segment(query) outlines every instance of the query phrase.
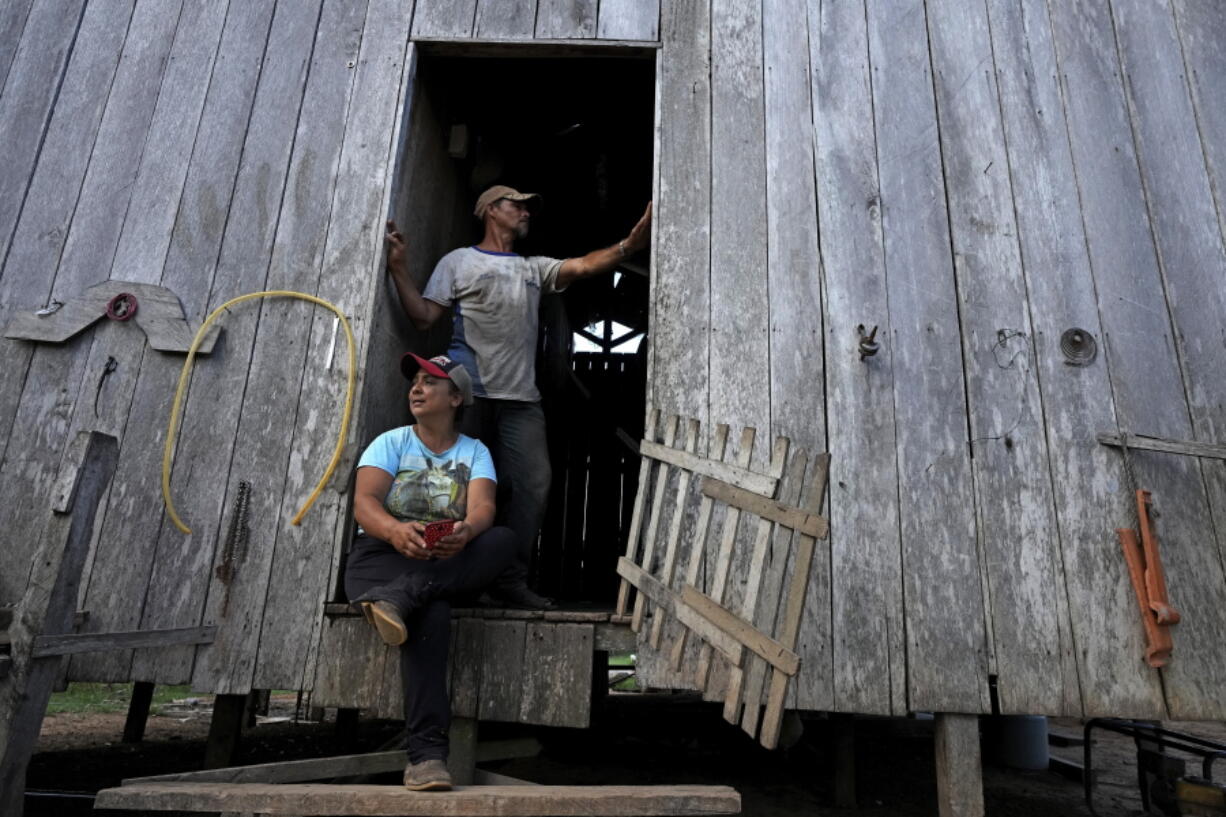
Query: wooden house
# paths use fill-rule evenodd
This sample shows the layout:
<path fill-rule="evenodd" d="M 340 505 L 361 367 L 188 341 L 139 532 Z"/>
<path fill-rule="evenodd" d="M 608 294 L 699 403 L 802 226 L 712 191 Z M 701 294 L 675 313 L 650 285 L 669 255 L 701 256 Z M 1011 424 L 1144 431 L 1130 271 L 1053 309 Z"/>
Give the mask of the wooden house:
<path fill-rule="evenodd" d="M 1226 21 L 1212 0 L 823 0 L 106 0 L 14 0 L 0 7 L 0 129 L 8 155 L 0 170 L 0 308 L 3 320 L 68 303 L 103 280 L 162 286 L 177 296 L 191 325 L 231 297 L 258 290 L 297 290 L 331 301 L 353 322 L 358 358 L 356 402 L 340 468 L 300 526 L 289 525 L 330 455 L 345 393 L 344 339 L 331 312 L 291 299 L 233 307 L 210 354 L 195 361 L 170 483 L 190 536 L 170 525 L 160 497 L 159 463 L 182 354 L 154 350 L 132 323 L 103 320 L 61 344 L 4 337 L 0 381 L 0 605 L 22 594 L 48 493 L 66 443 L 81 429 L 116 435 L 122 451 L 81 587 L 84 632 L 216 624 L 213 644 L 73 657 L 69 679 L 179 683 L 227 695 L 267 688 L 313 689 L 328 675 L 328 704 L 369 707 L 382 692 L 382 657 L 360 678 L 328 669 L 356 621 L 324 614 L 338 596 L 349 521 L 349 473 L 364 443 L 406 417 L 395 361 L 405 348 L 437 351 L 447 334 L 417 335 L 402 318 L 382 271 L 384 219 L 404 227 L 419 282 L 445 250 L 472 239 L 471 203 L 479 186 L 502 180 L 547 194 L 531 250 L 563 256 L 619 239 L 650 197 L 656 204 L 650 264 L 566 297 L 551 326 L 624 325 L 647 334 L 639 355 L 575 358 L 599 434 L 570 408 L 552 418 L 561 458 L 538 571 L 549 592 L 611 606 L 618 543 L 566 550 L 592 532 L 625 531 L 637 465 L 612 432 L 640 436 L 646 405 L 699 424 L 693 450 L 708 456 L 720 423 L 830 454 L 829 537 L 817 548 L 796 649 L 804 669 L 788 703 L 803 710 L 901 715 L 915 711 L 1226 718 L 1226 474 L 1221 457 L 1226 425 L 1226 108 Z M 1153 491 L 1170 601 L 1182 614 L 1165 668 L 1146 665 L 1143 621 L 1115 529 L 1131 526 L 1135 489 Z M 506 629 L 581 654 L 598 635 Z M 672 686 L 680 681 L 640 651 L 649 681 Z M 580 399 L 563 363 L 556 400 Z M 766 470 L 771 446 L 759 445 L 747 467 Z M 597 446 L 618 464 L 588 470 Z M 1123 433 L 1127 449 L 1098 440 Z"/>

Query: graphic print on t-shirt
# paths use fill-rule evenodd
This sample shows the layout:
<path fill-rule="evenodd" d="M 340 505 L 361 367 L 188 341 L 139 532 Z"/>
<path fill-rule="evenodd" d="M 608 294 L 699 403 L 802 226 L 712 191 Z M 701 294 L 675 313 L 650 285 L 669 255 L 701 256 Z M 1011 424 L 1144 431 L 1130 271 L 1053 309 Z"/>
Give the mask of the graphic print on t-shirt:
<path fill-rule="evenodd" d="M 452 460 L 435 460 L 431 458 L 409 456 L 402 459 L 385 502 L 388 512 L 400 519 L 427 522 L 443 519 L 463 519 L 466 511 L 467 487 L 471 471 L 465 463 Z"/>

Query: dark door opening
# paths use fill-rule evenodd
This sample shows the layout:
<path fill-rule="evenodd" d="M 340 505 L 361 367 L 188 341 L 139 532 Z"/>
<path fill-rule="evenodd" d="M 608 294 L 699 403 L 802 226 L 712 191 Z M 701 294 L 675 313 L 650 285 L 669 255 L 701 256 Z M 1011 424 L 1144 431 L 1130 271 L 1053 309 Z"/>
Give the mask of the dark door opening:
<path fill-rule="evenodd" d="M 480 240 L 480 228 L 470 211 L 477 195 L 491 184 L 506 184 L 544 197 L 529 234 L 515 249 L 522 254 L 568 258 L 624 239 L 651 197 L 655 82 L 653 59 L 640 57 L 509 57 L 419 56 L 397 207 L 410 246 L 415 277 L 423 282 L 438 258 L 454 247 Z M 638 457 L 624 441 L 641 439 L 645 404 L 649 257 L 643 252 L 612 274 L 574 284 L 562 295 L 543 298 L 537 372 L 548 424 L 553 483 L 533 569 L 539 591 L 569 603 L 612 604 L 618 583 L 614 565 L 623 548 L 637 481 Z M 447 347 L 451 322 L 442 321 L 417 343 L 432 354 Z"/>

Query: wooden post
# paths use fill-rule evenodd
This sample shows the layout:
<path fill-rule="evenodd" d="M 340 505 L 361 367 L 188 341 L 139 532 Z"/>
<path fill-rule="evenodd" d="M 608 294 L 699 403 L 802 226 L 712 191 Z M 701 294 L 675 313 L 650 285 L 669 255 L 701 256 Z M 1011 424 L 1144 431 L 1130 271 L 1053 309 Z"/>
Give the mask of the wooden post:
<path fill-rule="evenodd" d="M 131 744 L 140 743 L 143 739 L 155 685 L 151 682 L 134 682 L 133 689 L 121 742 Z"/>
<path fill-rule="evenodd" d="M 213 712 L 205 751 L 204 768 L 210 769 L 227 767 L 233 765 L 237 757 L 249 696 L 238 694 L 215 695 Z"/>
<path fill-rule="evenodd" d="M 477 748 L 478 721 L 474 718 L 452 717 L 449 733 L 449 752 L 448 767 L 455 785 L 472 785 L 474 779 Z"/>
<path fill-rule="evenodd" d="M 357 741 L 360 710 L 356 708 L 337 708 L 335 732 L 338 744 L 347 750 L 351 750 Z"/>
<path fill-rule="evenodd" d="M 838 808 L 849 809 L 857 809 L 856 784 L 854 715 L 840 713 L 831 716 L 831 722 L 834 729 L 834 794 L 835 804 Z"/>
<path fill-rule="evenodd" d="M 80 575 L 89 550 L 97 508 L 115 470 L 119 450 L 114 437 L 94 432 L 82 432 L 68 447 L 51 493 L 52 514 L 43 531 L 25 592 L 15 610 L 9 627 L 10 655 L 8 676 L 0 684 L 0 815 L 22 814 L 26 772 L 60 665 L 60 657 L 33 658 L 34 641 L 39 635 L 71 633 L 79 590 Z"/>
<path fill-rule="evenodd" d="M 983 817 L 984 811 L 978 715 L 938 713 L 936 717 L 935 746 L 939 816 L 944 817 Z"/>

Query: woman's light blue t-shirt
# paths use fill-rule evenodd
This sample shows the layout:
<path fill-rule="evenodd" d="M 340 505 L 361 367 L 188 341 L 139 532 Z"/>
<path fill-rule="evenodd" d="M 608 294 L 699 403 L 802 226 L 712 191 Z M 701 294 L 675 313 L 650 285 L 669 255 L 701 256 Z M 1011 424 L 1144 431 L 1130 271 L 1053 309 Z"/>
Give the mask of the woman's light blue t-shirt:
<path fill-rule="evenodd" d="M 446 519 L 465 519 L 469 480 L 483 478 L 497 481 L 492 459 L 486 446 L 479 441 L 461 434 L 453 446 L 440 454 L 433 453 L 418 438 L 414 426 L 404 426 L 383 433 L 367 447 L 359 461 L 358 467 L 377 467 L 393 476 L 393 483 L 383 503 L 387 511 L 400 520 L 428 522 Z"/>

